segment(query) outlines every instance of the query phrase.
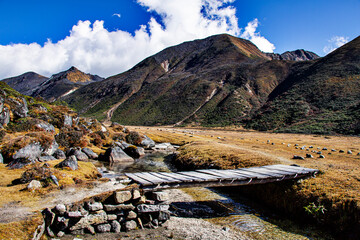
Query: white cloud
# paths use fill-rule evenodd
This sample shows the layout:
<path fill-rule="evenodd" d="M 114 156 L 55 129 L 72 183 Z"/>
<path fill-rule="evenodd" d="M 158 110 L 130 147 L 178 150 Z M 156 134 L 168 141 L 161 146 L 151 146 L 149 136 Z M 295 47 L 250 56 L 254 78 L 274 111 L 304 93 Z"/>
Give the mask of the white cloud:
<path fill-rule="evenodd" d="M 120 18 L 121 18 L 121 14 L 117 13 L 115 13 L 111 16 L 116 16 Z"/>
<path fill-rule="evenodd" d="M 335 36 L 328 40 L 328 45 L 326 45 L 323 49 L 324 53 L 328 54 L 329 53 L 335 50 L 340 47 L 349 42 L 349 38 L 348 37 L 340 36 Z"/>
<path fill-rule="evenodd" d="M 246 25 L 245 30 L 241 35 L 241 37 L 249 40 L 255 44 L 258 48 L 264 52 L 272 52 L 276 49 L 275 48 L 274 44 L 271 43 L 265 38 L 258 33 L 256 32 L 257 26 L 258 28 L 259 23 L 258 19 L 254 19 L 253 21 L 249 22 L 247 26 Z"/>
<path fill-rule="evenodd" d="M 263 51 L 273 51 L 275 46 L 255 31 L 259 20 L 251 21 L 242 34 L 238 24 L 238 20 L 235 14 L 236 10 L 231 4 L 235 0 L 137 0 L 137 2 L 146 8 L 150 13 L 155 12 L 161 16 L 162 25 L 153 16 L 146 25 L 142 25 L 132 34 L 123 30 L 109 31 L 104 28 L 104 21 L 98 21 L 92 22 L 88 21 L 80 21 L 72 27 L 69 36 L 55 43 L 49 40 L 42 46 L 37 43 L 25 44 L 0 45 L 0 79 L 21 74 L 27 71 L 33 71 L 48 76 L 74 66 L 78 67 L 82 71 L 106 77 L 123 72 L 145 58 L 165 48 L 182 42 L 205 37 L 216 34 L 225 33 L 249 39 Z"/>

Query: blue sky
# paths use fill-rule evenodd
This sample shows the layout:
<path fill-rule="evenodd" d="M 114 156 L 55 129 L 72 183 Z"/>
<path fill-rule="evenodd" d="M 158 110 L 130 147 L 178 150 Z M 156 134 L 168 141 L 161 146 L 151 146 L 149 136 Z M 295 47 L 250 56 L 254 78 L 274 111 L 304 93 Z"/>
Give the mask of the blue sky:
<path fill-rule="evenodd" d="M 101 75 L 106 77 L 126 70 L 144 58 L 157 52 L 166 47 L 190 40 L 224 32 L 251 40 L 255 44 L 263 51 L 283 52 L 300 48 L 313 51 L 321 56 L 360 35 L 360 0 L 345 0 L 341 1 L 329 0 L 304 0 L 300 1 L 288 0 L 170 0 L 107 0 L 97 1 L 93 0 L 31 1 L 16 1 L 0 0 L 0 79 L 20 74 L 27 71 L 34 71 L 47 76 L 75 65 L 84 71 Z"/>

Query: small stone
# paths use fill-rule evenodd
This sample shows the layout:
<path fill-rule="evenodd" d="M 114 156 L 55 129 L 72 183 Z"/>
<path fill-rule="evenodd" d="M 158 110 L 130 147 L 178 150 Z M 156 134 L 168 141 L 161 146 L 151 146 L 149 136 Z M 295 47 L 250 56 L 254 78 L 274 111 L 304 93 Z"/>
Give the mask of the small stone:
<path fill-rule="evenodd" d="M 88 232 L 93 235 L 97 234 L 96 233 L 95 230 L 93 226 L 90 225 L 85 228 L 87 231 Z"/>
<path fill-rule="evenodd" d="M 56 212 L 60 215 L 64 215 L 66 211 L 66 206 L 63 204 L 57 204 L 55 207 Z"/>
<path fill-rule="evenodd" d="M 41 182 L 37 180 L 33 180 L 28 184 L 27 188 L 28 190 L 32 190 L 33 192 L 33 190 L 41 188 L 42 186 Z"/>
<path fill-rule="evenodd" d="M 325 158 L 325 156 L 324 155 L 320 155 L 319 158 Z"/>
<path fill-rule="evenodd" d="M 230 228 L 225 226 L 225 227 L 222 228 L 223 231 L 227 232 L 231 229 Z"/>
<path fill-rule="evenodd" d="M 152 212 L 167 211 L 169 209 L 169 205 L 154 205 L 140 204 L 142 205 L 138 205 L 137 208 L 138 213 L 145 213 Z"/>
<path fill-rule="evenodd" d="M 130 211 L 127 215 L 126 219 L 128 220 L 135 219 L 136 219 L 137 215 L 134 211 Z"/>
<path fill-rule="evenodd" d="M 170 219 L 170 213 L 167 211 L 160 211 L 159 214 L 158 218 L 160 222 L 161 221 L 164 222 Z"/>
<path fill-rule="evenodd" d="M 94 214 L 90 214 L 80 219 L 75 225 L 71 226 L 69 230 L 71 231 L 85 228 L 91 225 L 96 224 L 94 225 L 105 223 L 107 222 L 107 215 L 105 211 L 101 210 Z"/>
<path fill-rule="evenodd" d="M 344 153 L 344 150 L 339 150 L 339 153 Z"/>
<path fill-rule="evenodd" d="M 89 201 L 87 205 L 89 211 L 95 212 L 94 211 L 102 210 L 103 208 L 103 207 L 102 203 L 98 202 L 91 203 Z"/>
<path fill-rule="evenodd" d="M 125 230 L 128 231 L 135 230 L 137 227 L 137 223 L 133 220 L 129 221 L 128 220 L 125 224 Z"/>
<path fill-rule="evenodd" d="M 304 160 L 304 157 L 296 155 L 295 156 L 294 154 L 293 159 L 297 159 Z"/>
<path fill-rule="evenodd" d="M 312 158 L 314 157 L 310 154 L 306 154 L 306 158 Z"/>
<path fill-rule="evenodd" d="M 324 146 L 322 150 L 329 150 L 325 147 Z"/>
<path fill-rule="evenodd" d="M 332 152 L 336 152 L 336 150 L 335 149 L 331 149 Z"/>
<path fill-rule="evenodd" d="M 352 154 L 352 151 L 350 150 L 347 151 L 348 154 Z"/>
<path fill-rule="evenodd" d="M 119 204 L 131 200 L 132 196 L 131 192 L 129 191 L 117 191 L 119 192 L 115 192 L 114 196 L 115 198 L 115 202 Z"/>
<path fill-rule="evenodd" d="M 79 211 L 70 211 L 72 212 L 68 212 L 68 217 L 73 218 L 79 218 L 85 216 Z"/>
<path fill-rule="evenodd" d="M 309 148 L 313 148 L 313 146 L 309 146 Z"/>
<path fill-rule="evenodd" d="M 65 230 L 68 227 L 69 223 L 69 219 L 64 217 L 58 216 L 60 217 L 57 217 L 54 224 L 56 228 L 57 229 L 61 231 Z"/>
<path fill-rule="evenodd" d="M 108 212 L 119 210 L 133 210 L 136 208 L 131 204 L 121 204 L 117 205 L 104 205 L 104 210 Z"/>
<path fill-rule="evenodd" d="M 97 232 L 101 233 L 110 232 L 111 230 L 111 225 L 109 224 L 99 224 L 101 225 L 97 225 L 96 228 Z"/>
<path fill-rule="evenodd" d="M 59 231 L 56 236 L 58 237 L 62 237 L 66 234 L 62 231 Z"/>
<path fill-rule="evenodd" d="M 116 233 L 119 233 L 121 230 L 121 226 L 119 222 L 115 220 L 110 223 L 111 227 L 111 230 Z"/>

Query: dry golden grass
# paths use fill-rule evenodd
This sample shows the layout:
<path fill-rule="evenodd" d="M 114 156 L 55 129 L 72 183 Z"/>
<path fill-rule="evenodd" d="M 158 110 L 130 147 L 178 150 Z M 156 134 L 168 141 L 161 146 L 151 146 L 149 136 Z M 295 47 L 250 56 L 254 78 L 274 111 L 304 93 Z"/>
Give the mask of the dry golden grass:
<path fill-rule="evenodd" d="M 40 212 L 28 218 L 28 219 L 17 222 L 5 223 L 0 223 L 0 239 L 8 239 L 17 240 L 26 239 L 30 239 L 34 236 L 33 235 L 35 228 L 41 224 L 42 224 L 43 219 Z M 41 239 L 47 239 L 44 235 Z"/>

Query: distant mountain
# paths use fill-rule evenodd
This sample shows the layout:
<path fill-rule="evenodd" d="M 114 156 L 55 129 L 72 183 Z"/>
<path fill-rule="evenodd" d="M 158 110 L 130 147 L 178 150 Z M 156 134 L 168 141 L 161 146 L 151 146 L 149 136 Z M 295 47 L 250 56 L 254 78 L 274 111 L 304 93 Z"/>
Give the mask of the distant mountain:
<path fill-rule="evenodd" d="M 274 89 L 265 105 L 256 113 L 248 123 L 248 127 L 263 130 L 274 130 L 290 132 L 321 133 L 327 133 L 360 134 L 360 37 L 357 38 L 324 57 L 301 69 L 292 73 Z"/>
<path fill-rule="evenodd" d="M 28 72 L 21 75 L 14 77 L 8 78 L 3 80 L 1 80 L 5 82 L 10 86 L 19 92 L 25 95 L 32 95 L 35 90 L 44 82 L 49 79 L 48 78 L 33 72 Z"/>
<path fill-rule="evenodd" d="M 104 79 L 96 75 L 86 74 L 80 71 L 76 67 L 72 67 L 66 71 L 61 72 L 57 74 L 52 75 L 50 78 L 43 82 L 38 86 L 34 85 L 34 88 L 36 88 L 31 95 L 35 97 L 36 96 L 40 96 L 49 101 L 53 101 L 73 92 L 82 86 L 95 82 L 101 81 Z"/>
<path fill-rule="evenodd" d="M 99 119 L 118 121 L 124 124 L 154 125 L 161 124 L 179 124 L 191 122 L 195 122 L 207 125 L 219 125 L 239 123 L 257 109 L 263 105 L 274 88 L 285 79 L 290 72 L 294 62 L 286 61 L 269 61 L 272 59 L 262 52 L 253 44 L 249 41 L 227 35 L 216 35 L 205 39 L 188 42 L 166 49 L 144 60 L 128 71 L 109 78 L 99 83 L 93 83 L 79 89 L 75 92 L 64 97 L 69 104 L 86 116 L 95 116 Z"/>
<path fill-rule="evenodd" d="M 298 50 L 292 51 L 288 51 L 282 54 L 270 53 L 266 53 L 267 56 L 274 60 L 280 60 L 299 61 L 305 61 L 314 60 L 320 58 L 318 55 L 312 52 L 303 50 L 304 49 L 300 49 Z"/>

